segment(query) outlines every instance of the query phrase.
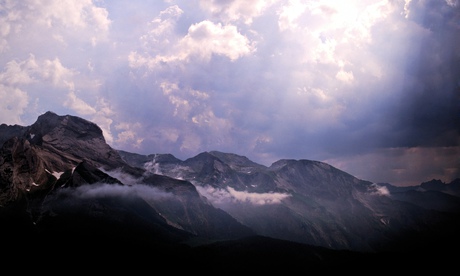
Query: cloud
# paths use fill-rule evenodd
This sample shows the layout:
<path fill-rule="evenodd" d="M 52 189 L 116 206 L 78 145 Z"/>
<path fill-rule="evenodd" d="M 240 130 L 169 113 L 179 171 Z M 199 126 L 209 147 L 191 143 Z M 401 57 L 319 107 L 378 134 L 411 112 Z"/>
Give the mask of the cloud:
<path fill-rule="evenodd" d="M 246 37 L 240 34 L 235 26 L 231 25 L 221 25 L 220 23 L 216 24 L 206 20 L 190 26 L 188 33 L 180 42 L 183 53 L 179 55 L 182 60 L 181 56 L 186 56 L 197 55 L 201 57 L 205 60 L 209 60 L 212 54 L 222 55 L 227 57 L 231 60 L 235 60 L 252 52 L 254 48 Z"/>
<path fill-rule="evenodd" d="M 39 115 L 48 110 L 61 114 L 75 113 L 100 125 L 108 142 L 116 148 L 148 154 L 166 151 L 184 159 L 206 150 L 220 150 L 244 155 L 253 160 L 268 165 L 281 158 L 305 158 L 323 161 L 352 159 L 349 164 L 357 164 L 375 152 L 375 158 L 361 164 L 364 170 L 367 166 L 373 175 L 359 173 L 373 182 L 384 179 L 396 181 L 402 176 L 388 170 L 386 178 L 372 168 L 391 155 L 393 149 L 423 148 L 440 149 L 431 156 L 445 153 L 441 148 L 458 146 L 458 126 L 459 52 L 455 45 L 460 45 L 459 1 L 387 1 L 351 0 L 343 3 L 331 0 L 216 1 L 212 0 L 179 1 L 89 1 L 26 1 L 7 1 L 1 6 L 0 27 L 0 84 L 3 89 L 1 111 L 5 123 L 32 124 Z"/>
<path fill-rule="evenodd" d="M 6 114 L 1 116 L 2 122 L 9 124 L 22 124 L 23 122 L 20 117 L 27 109 L 29 103 L 39 96 L 36 92 L 31 94 L 27 91 L 34 90 L 33 87 L 42 87 L 43 85 L 53 87 L 59 89 L 73 89 L 72 77 L 75 73 L 74 71 L 64 67 L 57 58 L 53 60 L 45 59 L 37 59 L 31 53 L 27 59 L 20 61 L 12 60 L 6 63 L 4 69 L 0 74 L 0 87 L 2 87 L 1 94 L 2 103 L 0 107 L 1 114 Z"/>
<path fill-rule="evenodd" d="M 389 196 L 390 194 L 390 193 L 387 187 L 378 185 L 378 184 L 373 183 L 369 188 L 372 195 L 373 194 L 381 196 Z"/>
<path fill-rule="evenodd" d="M 200 7 L 205 10 L 210 12 L 213 16 L 225 22 L 237 21 L 241 20 L 246 24 L 251 24 L 254 18 L 259 16 L 269 7 L 275 3 L 280 1 L 274 0 L 257 0 L 253 1 L 235 0 L 228 1 L 206 0 L 200 0 Z"/>
<path fill-rule="evenodd" d="M 100 184 L 84 185 L 74 188 L 64 188 L 59 190 L 59 193 L 65 194 L 81 199 L 109 198 L 113 197 L 118 198 L 139 197 L 144 199 L 147 201 L 152 201 L 165 199 L 169 199 L 175 197 L 170 193 L 165 192 L 156 188 L 141 184 L 137 184 L 130 186 L 115 184 L 110 184 L 98 183 Z"/>
<path fill-rule="evenodd" d="M 214 204 L 218 205 L 217 206 L 229 203 L 248 203 L 254 205 L 259 205 L 280 204 L 283 199 L 290 197 L 290 194 L 280 193 L 252 193 L 244 191 L 238 191 L 230 187 L 223 189 L 216 188 L 209 186 L 196 186 L 197 190 L 204 196 Z"/>
<path fill-rule="evenodd" d="M 394 184 L 401 186 L 410 186 L 419 185 L 423 182 L 433 179 L 439 179 L 447 183 L 456 178 L 460 178 L 460 165 L 458 157 L 460 153 L 460 147 L 431 147 L 395 148 L 381 149 L 358 155 L 350 155 L 339 158 L 331 158 L 324 161 L 359 178 L 365 180 Z"/>
<path fill-rule="evenodd" d="M 344 81 L 342 82 L 348 83 L 352 82 L 354 78 L 353 73 L 354 72 L 343 71 L 345 70 L 340 70 L 336 75 L 335 77 L 339 80 Z"/>
<path fill-rule="evenodd" d="M 69 91 L 67 100 L 64 102 L 64 106 L 68 107 L 73 110 L 78 114 L 85 115 L 91 115 L 97 112 L 96 111 L 96 110 L 88 104 L 76 96 L 74 91 Z"/>
<path fill-rule="evenodd" d="M 84 185 L 74 188 L 68 188 L 62 189 L 62 192 L 68 193 L 80 198 L 90 198 L 113 197 L 140 197 L 148 201 L 152 201 L 164 199 L 173 198 L 174 195 L 154 187 L 142 184 L 142 179 L 134 177 L 131 175 L 124 173 L 119 169 L 104 172 L 122 182 L 124 185 L 116 184 L 97 183 L 89 185 Z"/>
<path fill-rule="evenodd" d="M 115 126 L 115 129 L 119 131 L 116 141 L 112 141 L 114 145 L 131 143 L 131 145 L 135 148 L 139 148 L 141 145 L 144 139 L 138 136 L 137 133 L 140 129 L 142 127 L 140 123 L 128 124 L 130 123 L 120 123 Z"/>
<path fill-rule="evenodd" d="M 10 39 L 17 36 L 35 37 L 34 32 L 41 30 L 40 34 L 45 35 L 52 34 L 52 36 L 63 38 L 68 38 L 74 35 L 83 35 L 79 38 L 87 38 L 88 43 L 103 39 L 110 26 L 111 21 L 108 18 L 108 11 L 101 7 L 95 6 L 91 0 L 73 1 L 64 2 L 55 0 L 47 1 L 40 1 L 26 0 L 18 2 L 11 1 L 2 6 L 3 14 L 7 15 L 2 18 L 3 28 L 0 33 L 2 37 Z M 21 47 L 30 47 L 33 45 L 21 45 Z M 12 47 L 8 44 L 8 50 Z M 69 28 L 73 32 L 68 32 Z M 84 34 L 90 34 L 85 37 Z M 53 32 L 49 32 L 52 28 Z"/>
<path fill-rule="evenodd" d="M 144 46 L 150 53 L 146 55 L 140 54 L 136 51 L 132 51 L 129 56 L 129 62 L 131 67 L 135 68 L 145 66 L 152 69 L 165 63 L 184 62 L 190 62 L 190 59 L 196 58 L 203 62 L 208 62 L 214 54 L 224 56 L 233 61 L 254 51 L 255 47 L 251 44 L 248 38 L 238 32 L 236 26 L 232 25 L 224 25 L 206 20 L 193 24 L 189 27 L 188 32 L 185 36 L 181 38 L 174 36 L 165 37 L 165 34 L 173 28 L 177 19 L 183 13 L 176 5 L 160 13 L 160 16 L 154 20 L 154 29 L 141 38 Z M 159 48 L 151 48 L 151 45 L 159 44 L 168 45 L 168 49 L 160 46 L 160 49 L 164 49 L 163 53 L 156 54 Z M 161 15 L 168 15 L 168 19 L 162 19 Z"/>
<path fill-rule="evenodd" d="M 0 75 L 0 82 L 13 86 L 25 85 L 42 81 L 47 82 L 56 87 L 68 87 L 73 85 L 69 80 L 78 72 L 64 67 L 58 58 L 52 60 L 46 59 L 41 60 L 36 58 L 34 55 L 30 54 L 28 58 L 22 61 L 10 60 L 5 66 L 5 70 Z"/>
<path fill-rule="evenodd" d="M 0 79 L 2 83 L 9 85 L 23 84 L 27 84 L 32 83 L 34 79 L 33 75 L 37 73 L 38 69 L 38 64 L 37 64 L 33 55 L 30 55 L 28 59 L 20 62 L 12 60 L 5 64 L 5 69 L 0 76 Z"/>
<path fill-rule="evenodd" d="M 0 84 L 0 99 L 2 99 L 0 105 L 0 121 L 7 124 L 11 125 L 16 124 L 21 125 L 22 121 L 20 117 L 21 115 L 27 107 L 29 102 L 27 94 L 23 91 L 19 89 L 4 85 Z"/>

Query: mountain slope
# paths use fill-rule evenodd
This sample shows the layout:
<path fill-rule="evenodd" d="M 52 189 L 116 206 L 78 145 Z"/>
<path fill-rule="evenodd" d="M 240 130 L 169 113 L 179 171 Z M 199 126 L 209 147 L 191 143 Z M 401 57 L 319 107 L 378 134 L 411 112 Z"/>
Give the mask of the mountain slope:
<path fill-rule="evenodd" d="M 46 233 L 62 227 L 67 230 L 80 229 L 79 233 L 84 237 L 100 227 L 91 228 L 95 221 L 100 222 L 103 229 L 109 225 L 116 225 L 115 229 L 121 229 L 119 234 L 132 231 L 136 233 L 141 229 L 158 228 L 165 233 L 174 231 L 164 231 L 160 229 L 174 229 L 188 238 L 200 235 L 210 239 L 233 238 L 252 235 L 253 231 L 238 222 L 228 214 L 214 207 L 202 198 L 191 183 L 149 173 L 145 174 L 145 170 L 133 167 L 122 160 L 119 154 L 106 143 L 99 127 L 92 123 L 74 116 L 59 116 L 51 112 L 47 112 L 39 117 L 34 124 L 19 131 L 14 125 L 13 131 L 5 131 L 2 135 L 3 144 L 0 151 L 0 217 L 6 221 L 12 233 L 28 229 L 23 236 L 27 236 L 28 231 Z M 87 226 L 86 220 L 92 221 Z M 8 139 L 7 135 L 15 135 Z"/>
<path fill-rule="evenodd" d="M 123 159 L 132 165 L 140 167 L 152 172 L 190 181 L 197 187 L 198 191 L 217 207 L 224 210 L 260 235 L 307 244 L 321 246 L 333 249 L 342 249 L 367 252 L 376 252 L 400 249 L 414 250 L 422 246 L 408 238 L 422 236 L 426 239 L 436 240 L 437 236 L 451 231 L 442 229 L 440 225 L 451 224 L 457 220 L 459 207 L 454 202 L 459 199 L 448 194 L 433 195 L 433 199 L 440 203 L 445 199 L 446 208 L 437 203 L 438 208 L 428 208 L 396 193 L 389 193 L 389 187 L 358 179 L 349 174 L 322 162 L 307 160 L 280 160 L 267 167 L 255 163 L 243 156 L 215 151 L 201 153 L 183 161 L 172 156 L 159 154 L 146 156 L 119 151 Z M 424 196 L 420 191 L 412 190 L 419 197 Z"/>
<path fill-rule="evenodd" d="M 356 270 L 362 262 L 377 265 L 382 261 L 401 264 L 400 258 L 409 254 L 425 261 L 451 257 L 442 252 L 456 249 L 460 244 L 457 232 L 460 230 L 457 185 L 429 183 L 419 187 L 400 189 L 389 184 L 378 184 L 359 179 L 326 163 L 309 160 L 279 160 L 268 167 L 256 163 L 243 156 L 216 151 L 204 152 L 182 161 L 170 154 L 142 155 L 113 149 L 104 140 L 101 129 L 97 125 L 78 117 L 45 112 L 30 126 L 14 126 L 0 125 L 0 235 L 5 259 L 24 255 L 35 256 L 27 261 L 38 265 L 52 260 L 72 265 L 75 259 L 102 261 L 102 256 L 109 258 L 110 262 L 100 262 L 105 265 L 127 263 L 126 268 L 139 267 L 148 268 L 152 263 L 159 268 L 172 260 L 179 265 L 168 268 L 172 271 L 184 270 L 189 271 L 207 269 L 216 273 L 228 263 L 227 272 L 237 272 L 245 269 L 260 272 L 308 272 L 336 267 Z M 50 250 L 52 256 L 42 253 L 44 247 Z"/>

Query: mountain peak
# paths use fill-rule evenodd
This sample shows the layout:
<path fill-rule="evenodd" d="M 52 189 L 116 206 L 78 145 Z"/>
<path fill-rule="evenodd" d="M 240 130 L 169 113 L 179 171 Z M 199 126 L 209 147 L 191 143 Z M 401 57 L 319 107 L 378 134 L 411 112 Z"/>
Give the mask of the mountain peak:
<path fill-rule="evenodd" d="M 233 168 L 245 166 L 248 167 L 255 167 L 262 168 L 266 166 L 264 166 L 256 163 L 252 161 L 245 156 L 238 155 L 233 153 L 226 153 L 218 151 L 210 151 L 209 154 L 213 155 L 213 156 L 218 158 L 223 161 L 223 162 L 228 164 Z"/>
<path fill-rule="evenodd" d="M 97 167 L 103 167 L 107 169 L 119 167 L 125 164 L 117 152 L 108 145 L 105 140 L 102 129 L 96 124 L 80 117 L 69 115 L 59 115 L 51 111 L 48 111 L 38 117 L 36 122 L 29 127 L 26 133 L 27 137 L 31 143 L 48 149 L 53 152 L 59 152 L 64 156 L 73 162 L 80 162 L 84 160 L 90 160 Z"/>
<path fill-rule="evenodd" d="M 97 138 L 101 139 L 105 141 L 101 128 L 94 123 L 91 122 L 79 117 L 69 115 L 65 115 L 61 116 L 51 111 L 47 111 L 47 112 L 39 116 L 36 122 L 32 125 L 30 130 L 31 134 L 36 135 L 50 135 L 57 134 L 60 136 L 73 136 L 79 139 L 88 139 Z"/>

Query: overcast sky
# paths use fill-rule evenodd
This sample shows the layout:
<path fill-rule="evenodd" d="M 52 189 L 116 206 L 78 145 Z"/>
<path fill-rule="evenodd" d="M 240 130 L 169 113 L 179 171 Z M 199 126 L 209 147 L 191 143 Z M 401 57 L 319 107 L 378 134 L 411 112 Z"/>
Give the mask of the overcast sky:
<path fill-rule="evenodd" d="M 96 123 L 103 129 L 106 140 L 113 148 L 143 154 L 170 153 L 183 160 L 205 151 L 215 150 L 243 155 L 256 162 L 267 166 L 280 159 L 306 159 L 324 161 L 361 179 L 398 185 L 417 185 L 432 178 L 448 182 L 460 176 L 460 46 L 460 0 L 313 0 L 309 1 L 291 0 L 186 0 L 180 1 L 110 0 L 0 0 L 0 123 L 30 125 L 44 112 L 52 111 L 60 115 L 75 115 Z"/>

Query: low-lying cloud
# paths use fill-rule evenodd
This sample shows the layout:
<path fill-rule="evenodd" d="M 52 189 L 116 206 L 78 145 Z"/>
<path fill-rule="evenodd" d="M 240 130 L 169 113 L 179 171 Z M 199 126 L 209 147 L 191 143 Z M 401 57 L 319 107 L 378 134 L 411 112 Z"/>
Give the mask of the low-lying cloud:
<path fill-rule="evenodd" d="M 385 196 L 389 196 L 390 194 L 390 193 L 387 187 L 378 185 L 379 184 L 372 184 L 369 189 L 371 194 L 376 195 Z"/>
<path fill-rule="evenodd" d="M 209 186 L 196 186 L 199 193 L 204 196 L 210 201 L 217 206 L 229 203 L 248 203 L 254 205 L 281 204 L 282 199 L 283 200 L 291 196 L 290 194 L 282 193 L 276 193 L 272 192 L 268 193 L 253 193 L 245 191 L 238 191 L 230 187 L 223 189 L 216 188 Z"/>
<path fill-rule="evenodd" d="M 74 188 L 65 188 L 59 191 L 77 198 L 83 199 L 106 198 L 110 197 L 117 198 L 141 197 L 147 201 L 166 199 L 171 198 L 173 195 L 170 193 L 160 190 L 160 189 L 143 184 L 127 185 L 99 183 L 95 184 L 89 185 L 84 185 Z"/>

